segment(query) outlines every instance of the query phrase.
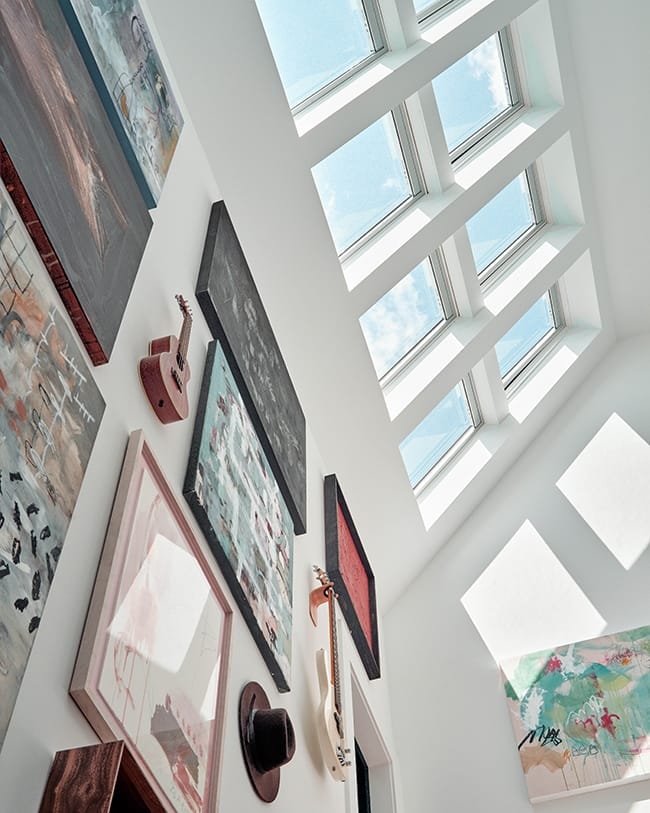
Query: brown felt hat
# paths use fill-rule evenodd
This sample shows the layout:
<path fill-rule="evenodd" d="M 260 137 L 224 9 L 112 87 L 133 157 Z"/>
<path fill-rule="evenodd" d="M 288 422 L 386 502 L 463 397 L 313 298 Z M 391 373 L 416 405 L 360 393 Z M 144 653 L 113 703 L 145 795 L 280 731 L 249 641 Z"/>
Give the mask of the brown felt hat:
<path fill-rule="evenodd" d="M 295 740 L 293 727 L 286 710 L 281 708 L 271 709 L 269 700 L 263 688 L 257 682 L 249 682 L 242 690 L 239 707 L 239 726 L 241 743 L 249 777 L 258 796 L 265 802 L 271 802 L 277 797 L 280 781 L 280 767 L 290 761 L 295 751 Z"/>

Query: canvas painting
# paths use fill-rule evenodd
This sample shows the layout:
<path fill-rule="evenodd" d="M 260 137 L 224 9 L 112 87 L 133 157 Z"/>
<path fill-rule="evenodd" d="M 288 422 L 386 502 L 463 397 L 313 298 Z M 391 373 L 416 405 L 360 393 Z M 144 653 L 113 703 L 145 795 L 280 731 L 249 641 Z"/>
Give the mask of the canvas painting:
<path fill-rule="evenodd" d="M 184 489 L 184 493 L 200 525 L 279 690 L 288 691 L 291 663 L 293 522 L 260 443 L 219 342 L 211 342 L 209 349 Z"/>
<path fill-rule="evenodd" d="M 645 778 L 650 775 L 650 627 L 642 627 L 526 655 L 504 662 L 501 666 L 515 738 L 531 801 L 539 801 Z"/>
<path fill-rule="evenodd" d="M 51 281 L 4 185 L 0 183 L 0 628 L 0 746 L 3 741 L 62 550 L 66 534 L 104 410 L 104 404 Z"/>
<path fill-rule="evenodd" d="M 306 430 L 305 417 L 239 240 L 223 200 L 213 203 L 197 285 L 196 294 L 213 336 L 220 341 L 249 415 L 293 519 L 295 535 L 306 533 Z"/>
<path fill-rule="evenodd" d="M 150 208 L 157 204 L 183 125 L 183 119 L 138 0 L 59 0 L 60 4 L 118 137 L 146 202 Z"/>
<path fill-rule="evenodd" d="M 152 224 L 150 215 L 58 4 L 49 0 L 3 0 L 0 6 L 0 139 L 24 187 L 26 198 L 16 197 L 15 202 L 27 225 L 34 212 L 56 255 L 54 280 L 72 320 L 94 364 L 106 363 L 111 353 Z"/>
<path fill-rule="evenodd" d="M 217 809 L 219 770 L 224 727 L 224 711 L 232 612 L 171 489 L 144 438 L 142 431 L 131 434 L 70 692 L 103 741 L 123 739 L 167 811 L 175 813 L 206 813 Z"/>

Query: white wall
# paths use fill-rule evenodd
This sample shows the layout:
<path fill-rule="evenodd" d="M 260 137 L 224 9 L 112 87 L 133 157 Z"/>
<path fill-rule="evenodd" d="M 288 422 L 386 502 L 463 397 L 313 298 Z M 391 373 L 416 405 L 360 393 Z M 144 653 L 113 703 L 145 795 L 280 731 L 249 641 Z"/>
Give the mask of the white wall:
<path fill-rule="evenodd" d="M 645 624 L 649 621 L 648 584 L 650 573 L 650 502 L 647 495 L 650 478 L 650 378 L 650 337 L 619 342 L 582 387 L 389 612 L 385 620 L 385 639 L 396 745 L 399 754 L 406 812 L 434 811 L 523 813 L 531 810 L 495 661 L 506 657 Z M 650 809 L 650 780 L 543 804 L 543 809 L 560 813 L 647 813 Z"/>
<path fill-rule="evenodd" d="M 155 223 L 109 365 L 94 370 L 107 406 L 75 511 L 0 758 L 0 813 L 29 813 L 38 809 L 54 752 L 98 741 L 67 692 L 129 432 L 141 427 L 183 505 L 181 493 L 209 332 L 193 294 L 212 200 L 222 197 L 186 109 L 187 121 L 158 207 L 153 213 Z M 287 707 L 296 731 L 297 751 L 293 761 L 283 769 L 277 811 L 291 812 L 344 810 L 347 788 L 330 780 L 320 758 L 314 722 L 319 697 L 315 669 L 315 649 L 327 645 L 326 612 L 318 629 L 314 630 L 308 616 L 308 591 L 316 584 L 311 573 L 311 563 L 324 564 L 322 476 L 335 469 L 324 466 L 312 436 L 308 433 L 308 534 L 295 539 L 292 692 L 280 696 L 215 563 L 216 574 L 235 611 L 226 707 L 225 742 L 219 810 L 245 813 L 269 808 L 253 795 L 241 754 L 237 722 L 237 701 L 244 683 L 255 679 L 267 689 L 272 705 Z M 154 416 L 140 386 L 136 365 L 151 338 L 178 332 L 181 318 L 173 297 L 177 292 L 187 297 L 195 315 L 189 353 L 191 414 L 188 420 L 165 427 Z M 344 671 L 349 680 L 349 664 L 354 663 L 359 680 L 385 737 L 391 742 L 384 680 L 368 682 L 346 630 L 343 643 L 348 656 Z M 259 266 L 252 265 L 253 275 L 259 275 Z"/>

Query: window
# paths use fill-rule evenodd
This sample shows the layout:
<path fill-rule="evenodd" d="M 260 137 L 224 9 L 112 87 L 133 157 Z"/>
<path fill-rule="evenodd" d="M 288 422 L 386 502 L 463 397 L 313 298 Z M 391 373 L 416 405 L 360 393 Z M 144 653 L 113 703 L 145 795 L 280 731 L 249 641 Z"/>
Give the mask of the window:
<path fill-rule="evenodd" d="M 385 39 L 378 10 L 373 0 L 328 0 L 324 2 L 307 2 L 303 0 L 257 0 L 258 8 L 290 106 L 294 109 L 302 107 L 347 78 L 385 50 Z"/>
<path fill-rule="evenodd" d="M 495 347 L 500 372 L 506 387 L 513 383 L 531 364 L 546 346 L 561 324 L 561 310 L 556 288 L 546 292 L 497 343 Z"/>
<path fill-rule="evenodd" d="M 414 429 L 400 445 L 400 450 L 412 487 L 418 486 L 448 460 L 469 438 L 481 422 L 469 379 L 460 383 L 442 399 L 423 421 Z"/>
<path fill-rule="evenodd" d="M 442 255 L 437 253 L 433 258 L 426 258 L 390 290 L 359 319 L 377 375 L 381 379 L 412 351 L 424 345 L 454 313 L 442 265 Z"/>
<path fill-rule="evenodd" d="M 421 23 L 437 12 L 459 1 L 457 0 L 415 0 L 414 5 L 418 21 Z"/>
<path fill-rule="evenodd" d="M 401 109 L 387 114 L 322 161 L 312 171 L 338 254 L 344 255 L 389 218 L 399 212 L 423 190 L 423 186 L 406 114 Z"/>
<path fill-rule="evenodd" d="M 545 221 L 538 193 L 533 169 L 529 168 L 510 183 L 476 214 L 468 221 L 466 225 L 473 256 L 481 282 L 486 279 L 517 251 L 538 229 Z"/>
<path fill-rule="evenodd" d="M 505 28 L 479 45 L 433 80 L 433 87 L 448 148 L 453 162 L 458 159 L 494 130 L 516 110 L 522 106 L 521 95 L 514 65 L 508 32 Z"/>

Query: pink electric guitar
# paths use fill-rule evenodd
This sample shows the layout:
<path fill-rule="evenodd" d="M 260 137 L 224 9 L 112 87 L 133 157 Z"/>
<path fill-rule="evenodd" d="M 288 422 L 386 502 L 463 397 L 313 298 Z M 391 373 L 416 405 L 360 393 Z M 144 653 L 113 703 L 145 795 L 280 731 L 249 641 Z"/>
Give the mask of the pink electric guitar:
<path fill-rule="evenodd" d="M 145 391 L 153 409 L 161 422 L 165 424 L 185 419 L 189 412 L 189 406 L 186 385 L 190 378 L 190 368 L 187 359 L 187 353 L 192 323 L 192 313 L 182 296 L 177 294 L 176 298 L 183 316 L 183 321 L 179 337 L 171 335 L 152 340 L 149 346 L 149 356 L 141 359 L 139 365 L 140 377 Z"/>
<path fill-rule="evenodd" d="M 329 611 L 330 645 L 329 670 L 327 663 L 327 656 L 324 649 L 317 650 L 316 661 L 321 698 L 317 716 L 317 729 L 322 755 L 331 776 L 337 781 L 346 781 L 348 774 L 350 748 L 346 747 L 343 721 L 335 609 L 336 594 L 334 590 L 334 585 L 325 571 L 314 565 L 314 572 L 321 585 L 310 592 L 310 616 L 313 623 L 317 625 L 317 607 L 327 602 Z"/>

